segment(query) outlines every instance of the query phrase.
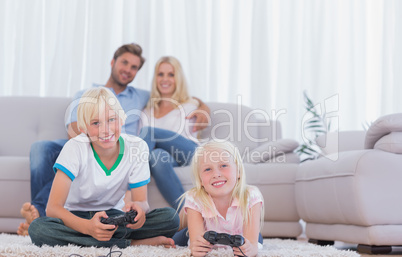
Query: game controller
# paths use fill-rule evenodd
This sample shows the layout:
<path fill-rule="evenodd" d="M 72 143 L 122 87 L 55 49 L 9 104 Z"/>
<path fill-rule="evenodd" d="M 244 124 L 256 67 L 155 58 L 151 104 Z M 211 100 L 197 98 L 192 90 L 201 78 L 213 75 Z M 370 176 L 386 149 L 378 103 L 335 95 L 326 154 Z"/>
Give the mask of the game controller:
<path fill-rule="evenodd" d="M 137 212 L 134 210 L 130 210 L 130 211 L 118 216 L 117 216 L 106 218 L 101 217 L 100 222 L 104 224 L 119 225 L 131 224 L 135 224 L 136 222 L 134 220 L 137 215 Z"/>
<path fill-rule="evenodd" d="M 212 244 L 219 244 L 228 245 L 232 247 L 239 247 L 243 245 L 244 243 L 244 238 L 240 235 L 231 235 L 224 233 L 218 233 L 214 231 L 208 231 L 204 233 L 204 239 L 205 239 Z"/>

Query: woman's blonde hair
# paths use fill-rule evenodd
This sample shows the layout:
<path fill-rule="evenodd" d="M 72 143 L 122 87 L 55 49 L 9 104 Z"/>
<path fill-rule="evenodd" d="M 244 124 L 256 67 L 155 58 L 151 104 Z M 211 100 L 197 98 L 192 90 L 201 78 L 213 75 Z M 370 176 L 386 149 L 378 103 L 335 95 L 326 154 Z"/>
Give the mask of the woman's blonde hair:
<path fill-rule="evenodd" d="M 174 104 L 178 107 L 177 105 L 187 102 L 191 99 L 188 92 L 188 88 L 186 79 L 181 65 L 179 61 L 175 57 L 169 56 L 165 56 L 160 58 L 157 62 L 155 66 L 150 95 L 150 99 L 147 104 L 147 108 L 151 109 L 152 107 L 157 113 L 159 108 L 159 104 L 162 99 L 159 90 L 158 92 L 157 78 L 159 70 L 159 66 L 163 63 L 166 63 L 172 65 L 174 69 L 174 74 L 175 84 L 176 88 L 171 98 L 174 100 Z"/>
<path fill-rule="evenodd" d="M 214 210 L 213 206 L 214 204 L 211 198 L 202 185 L 200 174 L 200 166 L 204 158 L 206 158 L 206 152 L 210 153 L 215 150 L 222 150 L 229 153 L 237 167 L 237 171 L 239 178 L 232 192 L 231 201 L 234 199 L 238 199 L 243 218 L 243 224 L 249 224 L 250 210 L 248 207 L 249 193 L 250 186 L 246 184 L 246 176 L 241 155 L 237 147 L 227 141 L 217 141 L 210 141 L 198 147 L 195 151 L 193 156 L 191 165 L 195 186 L 186 193 L 182 194 L 180 205 L 182 204 L 186 194 L 190 193 L 194 194 L 194 198 L 201 202 L 203 209 Z M 263 208 L 264 204 L 262 204 L 260 227 L 262 226 L 264 213 Z"/>
<path fill-rule="evenodd" d="M 118 116 L 120 120 L 120 124 L 123 125 L 126 119 L 126 115 L 118 100 L 114 94 L 108 89 L 104 87 L 98 87 L 89 89 L 84 93 L 80 99 L 77 110 L 77 125 L 79 129 L 86 131 L 88 126 L 93 118 L 99 115 L 101 110 L 105 110 L 106 105 L 110 107 Z"/>

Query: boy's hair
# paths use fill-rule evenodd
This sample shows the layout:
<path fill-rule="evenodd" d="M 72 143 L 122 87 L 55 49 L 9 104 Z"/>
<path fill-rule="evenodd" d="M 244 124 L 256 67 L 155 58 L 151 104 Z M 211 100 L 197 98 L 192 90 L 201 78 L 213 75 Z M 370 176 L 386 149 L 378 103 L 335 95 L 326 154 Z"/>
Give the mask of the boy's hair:
<path fill-rule="evenodd" d="M 154 73 L 152 82 L 151 89 L 150 99 L 147 105 L 148 108 L 153 108 L 158 111 L 158 105 L 161 100 L 161 96 L 158 90 L 157 79 L 158 74 L 159 70 L 159 66 L 163 63 L 166 63 L 172 65 L 174 70 L 174 76 L 176 89 L 171 98 L 176 101 L 177 104 L 181 104 L 186 102 L 191 99 L 188 92 L 188 88 L 186 79 L 181 65 L 179 61 L 175 57 L 169 56 L 164 56 L 159 59 L 156 64 L 154 69 Z"/>
<path fill-rule="evenodd" d="M 126 119 L 126 115 L 118 100 L 114 94 L 108 89 L 104 87 L 98 87 L 89 89 L 84 93 L 80 99 L 77 110 L 77 125 L 79 129 L 87 130 L 87 126 L 94 117 L 99 115 L 100 110 L 105 110 L 106 104 L 119 116 L 120 124 L 124 124 Z"/>
<path fill-rule="evenodd" d="M 227 141 L 210 141 L 196 148 L 193 156 L 191 166 L 193 174 L 193 178 L 195 179 L 195 187 L 190 190 L 194 193 L 196 199 L 200 200 L 202 204 L 204 209 L 214 210 L 213 205 L 209 196 L 202 185 L 199 167 L 202 162 L 202 158 L 206 158 L 206 152 L 210 153 L 215 150 L 219 149 L 229 153 L 237 167 L 239 178 L 232 192 L 231 200 L 238 199 L 243 218 L 243 224 L 248 224 L 250 216 L 250 210 L 248 209 L 249 189 L 251 187 L 246 184 L 246 177 L 245 170 L 243 164 L 241 155 L 237 147 Z M 262 226 L 263 222 L 264 209 L 263 208 L 264 204 L 262 205 L 260 226 Z M 184 194 L 183 199 L 184 201 Z"/>
<path fill-rule="evenodd" d="M 129 43 L 131 44 L 127 44 L 123 45 L 116 50 L 114 54 L 113 59 L 115 60 L 120 56 L 127 52 L 139 57 L 140 59 L 140 64 L 139 68 L 140 70 L 146 60 L 142 55 L 142 50 L 141 46 L 135 43 Z"/>

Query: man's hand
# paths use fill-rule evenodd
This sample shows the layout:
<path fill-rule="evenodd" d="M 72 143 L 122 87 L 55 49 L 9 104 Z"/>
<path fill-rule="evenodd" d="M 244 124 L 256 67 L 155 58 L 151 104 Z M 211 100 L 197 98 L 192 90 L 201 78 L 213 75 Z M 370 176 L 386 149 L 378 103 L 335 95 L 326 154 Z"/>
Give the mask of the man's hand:
<path fill-rule="evenodd" d="M 193 130 L 193 132 L 200 131 L 206 128 L 210 123 L 210 110 L 208 106 L 199 99 L 195 97 L 192 98 L 196 99 L 199 103 L 199 105 L 198 109 L 190 113 L 186 118 L 187 119 L 191 119 L 195 117 L 196 119 L 194 123 Z"/>

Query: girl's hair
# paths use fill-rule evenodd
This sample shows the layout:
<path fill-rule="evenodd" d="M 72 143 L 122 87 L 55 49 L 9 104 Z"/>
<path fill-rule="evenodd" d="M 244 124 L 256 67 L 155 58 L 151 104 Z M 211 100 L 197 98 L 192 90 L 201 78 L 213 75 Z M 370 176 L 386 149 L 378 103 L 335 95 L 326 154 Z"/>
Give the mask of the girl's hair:
<path fill-rule="evenodd" d="M 157 78 L 159 71 L 159 67 L 162 63 L 166 63 L 172 65 L 174 69 L 174 76 L 176 89 L 171 98 L 175 101 L 175 105 L 181 104 L 187 102 L 192 99 L 189 96 L 187 84 L 182 67 L 179 61 L 175 57 L 169 56 L 165 56 L 160 58 L 157 62 L 155 66 L 153 79 L 151 88 L 150 99 L 146 107 L 150 109 L 153 108 L 157 112 L 159 108 L 159 104 L 162 99 L 157 87 Z"/>
<path fill-rule="evenodd" d="M 194 198 L 200 200 L 204 209 L 214 210 L 213 206 L 214 204 L 202 185 L 199 168 L 203 161 L 207 157 L 206 153 L 210 153 L 219 149 L 229 153 L 237 167 L 239 178 L 232 192 L 231 200 L 238 199 L 243 218 L 243 224 L 248 224 L 250 216 L 250 209 L 248 208 L 249 188 L 251 187 L 246 184 L 246 176 L 241 155 L 237 147 L 227 141 L 210 141 L 198 147 L 197 148 L 193 156 L 191 166 L 193 174 L 193 178 L 195 179 L 195 187 L 188 191 L 194 194 Z M 263 223 L 263 216 L 264 212 L 262 206 L 261 215 L 261 227 Z M 181 205 L 185 198 L 186 192 L 181 199 Z"/>
<path fill-rule="evenodd" d="M 120 120 L 120 124 L 124 124 L 126 119 L 126 115 L 118 100 L 114 94 L 108 89 L 104 87 L 98 87 L 89 89 L 84 93 L 80 99 L 77 110 L 77 124 L 79 129 L 87 130 L 87 126 L 89 125 L 91 120 L 95 117 L 99 115 L 102 110 L 105 110 L 106 105 L 110 107 L 118 116 Z"/>

